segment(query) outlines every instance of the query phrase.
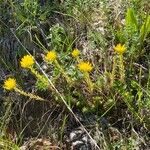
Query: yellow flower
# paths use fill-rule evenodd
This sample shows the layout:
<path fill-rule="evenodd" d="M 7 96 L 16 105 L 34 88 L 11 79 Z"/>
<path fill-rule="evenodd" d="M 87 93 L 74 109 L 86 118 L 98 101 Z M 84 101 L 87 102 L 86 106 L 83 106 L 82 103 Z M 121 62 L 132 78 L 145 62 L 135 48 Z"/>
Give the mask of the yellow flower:
<path fill-rule="evenodd" d="M 114 49 L 118 54 L 122 55 L 126 50 L 126 49 L 125 45 L 121 45 L 120 43 L 118 44 L 114 47 Z"/>
<path fill-rule="evenodd" d="M 34 64 L 34 60 L 32 56 L 31 55 L 27 55 L 23 57 L 20 62 L 21 63 L 21 67 L 25 68 L 29 68 Z"/>
<path fill-rule="evenodd" d="M 83 72 L 90 72 L 93 68 L 91 64 L 92 63 L 86 62 L 80 62 L 78 65 L 79 70 Z"/>
<path fill-rule="evenodd" d="M 79 56 L 80 55 L 80 51 L 78 49 L 74 49 L 71 54 L 73 58 L 74 57 L 75 58 Z"/>
<path fill-rule="evenodd" d="M 57 56 L 55 51 L 50 51 L 46 54 L 45 59 L 47 61 L 51 61 L 52 63 L 55 59 L 56 61 Z"/>
<path fill-rule="evenodd" d="M 13 90 L 16 86 L 16 80 L 13 78 L 7 78 L 9 79 L 5 80 L 3 87 L 4 88 L 7 90 Z"/>

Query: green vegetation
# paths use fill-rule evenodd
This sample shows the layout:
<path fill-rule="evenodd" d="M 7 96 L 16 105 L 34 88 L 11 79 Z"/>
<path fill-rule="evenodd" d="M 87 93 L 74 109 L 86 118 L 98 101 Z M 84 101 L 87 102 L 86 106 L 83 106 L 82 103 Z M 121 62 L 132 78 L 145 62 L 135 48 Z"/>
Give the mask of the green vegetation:
<path fill-rule="evenodd" d="M 150 132 L 150 51 L 150 6 L 148 1 L 140 0 L 135 0 L 131 1 L 125 0 L 75 0 L 46 1 L 42 0 L 26 0 L 22 1 L 16 0 L 0 0 L 0 66 L 0 95 L 1 104 L 0 107 L 0 149 L 9 150 L 19 150 L 26 140 L 28 142 L 33 138 L 37 139 L 41 138 L 48 139 L 51 144 L 41 149 L 48 149 L 52 148 L 61 149 L 71 149 L 69 138 L 70 133 L 67 129 L 72 130 L 81 127 L 90 140 L 94 140 L 93 145 L 93 149 L 110 150 L 118 150 L 150 149 Z M 27 148 L 35 149 L 39 142 L 35 142 Z"/>

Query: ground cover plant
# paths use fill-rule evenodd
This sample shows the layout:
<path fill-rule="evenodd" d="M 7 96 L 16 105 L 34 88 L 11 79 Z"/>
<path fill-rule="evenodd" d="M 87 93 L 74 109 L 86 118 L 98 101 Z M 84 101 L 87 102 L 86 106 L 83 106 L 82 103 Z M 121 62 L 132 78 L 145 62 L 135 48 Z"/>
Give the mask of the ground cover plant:
<path fill-rule="evenodd" d="M 0 149 L 9 150 L 29 149 L 34 150 L 54 149 L 79 150 L 114 150 L 148 150 L 150 147 L 149 139 L 150 119 L 150 72 L 150 6 L 148 1 L 140 0 L 135 0 L 131 1 L 125 0 L 68 0 L 64 1 L 28 0 L 21 1 L 17 0 L 11 0 L 5 1 L 1 0 L 0 3 L 0 71 L 0 109 Z"/>

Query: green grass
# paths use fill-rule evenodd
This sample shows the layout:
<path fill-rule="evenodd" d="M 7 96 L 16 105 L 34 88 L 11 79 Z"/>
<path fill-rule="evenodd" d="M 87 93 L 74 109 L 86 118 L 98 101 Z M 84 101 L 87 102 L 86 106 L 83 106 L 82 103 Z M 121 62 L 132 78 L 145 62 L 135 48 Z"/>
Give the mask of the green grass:
<path fill-rule="evenodd" d="M 3 81 L 10 76 L 16 78 L 17 83 L 22 90 L 40 96 L 49 102 L 32 101 L 34 100 L 19 94 L 14 91 L 10 92 L 3 89 L 0 116 L 0 132 L 4 135 L 0 137 L 0 147 L 3 146 L 3 149 L 17 149 L 24 143 L 25 138 L 30 137 L 42 137 L 49 138 L 58 146 L 62 147 L 65 141 L 65 130 L 72 124 L 71 119 L 74 120 L 74 129 L 77 125 L 81 126 L 89 137 L 96 139 L 95 144 L 100 149 L 134 149 L 148 149 L 150 122 L 149 118 L 150 106 L 150 64 L 149 60 L 150 56 L 149 50 L 150 46 L 150 19 L 149 4 L 145 1 L 136 0 L 132 1 L 83 0 L 79 0 L 75 1 L 71 0 L 50 2 L 48 1 L 43 4 L 36 0 L 31 1 L 27 0 L 21 2 L 12 0 L 6 1 L 0 0 L 0 10 L 1 14 L 0 21 L 0 34 L 1 38 L 0 43 L 0 66 L 4 73 Z M 20 65 L 21 58 L 27 54 L 31 54 L 34 58 L 36 62 L 34 66 L 36 73 L 29 69 L 22 69 Z M 93 129 L 87 127 L 87 123 L 83 123 L 78 116 L 78 112 L 89 119 L 91 115 L 97 116 L 94 122 L 99 126 L 94 125 Z M 92 71 L 88 73 L 84 73 L 78 69 L 77 65 L 81 60 L 90 62 L 93 67 Z M 44 56 L 49 50 L 54 50 L 57 54 L 57 62 L 48 63 L 44 60 Z M 125 44 L 126 50 L 122 57 L 114 52 L 114 46 L 119 43 Z M 8 136 L 7 129 L 10 125 L 15 131 L 17 138 L 15 142 Z M 78 59 L 72 58 L 71 54 L 74 48 L 79 49 L 81 54 Z M 103 137 L 95 138 L 95 131 L 102 131 Z M 106 129 L 102 129 L 105 123 L 101 121 L 104 117 L 107 121 Z M 112 129 L 118 136 L 113 135 Z M 38 73 L 42 78 L 34 75 Z M 93 126 L 91 121 L 89 126 Z M 1 84 L 2 89 L 4 84 Z M 10 146 L 8 148 L 4 145 Z"/>

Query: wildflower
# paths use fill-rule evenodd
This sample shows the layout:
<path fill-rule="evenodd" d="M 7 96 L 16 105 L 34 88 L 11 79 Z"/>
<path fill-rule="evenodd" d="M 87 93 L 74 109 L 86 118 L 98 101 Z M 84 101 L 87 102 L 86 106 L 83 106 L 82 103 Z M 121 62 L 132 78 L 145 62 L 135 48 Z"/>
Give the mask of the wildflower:
<path fill-rule="evenodd" d="M 92 63 L 86 62 L 80 62 L 78 65 L 79 70 L 83 72 L 90 72 L 93 68 L 91 64 Z"/>
<path fill-rule="evenodd" d="M 57 56 L 55 51 L 49 51 L 45 57 L 45 60 L 47 61 L 54 62 L 52 61 L 56 60 Z"/>
<path fill-rule="evenodd" d="M 30 68 L 34 63 L 33 57 L 31 55 L 27 55 L 23 57 L 20 62 L 21 63 L 21 67 L 26 68 Z"/>
<path fill-rule="evenodd" d="M 75 58 L 79 56 L 80 55 L 80 51 L 78 49 L 74 49 L 71 54 L 73 58 L 74 57 Z"/>
<path fill-rule="evenodd" d="M 121 45 L 120 43 L 118 44 L 114 47 L 114 49 L 117 53 L 121 55 L 125 52 L 126 48 L 125 45 Z"/>
<path fill-rule="evenodd" d="M 30 98 L 43 101 L 48 101 L 46 100 L 45 100 L 42 98 L 38 96 L 31 93 L 28 93 L 24 91 L 21 89 L 17 88 L 17 84 L 15 79 L 13 78 L 8 78 L 8 79 L 4 81 L 4 83 L 3 88 L 7 90 L 13 90 L 14 88 L 15 92 L 19 92 L 18 93 L 23 95 L 26 96 L 30 97 Z"/>
<path fill-rule="evenodd" d="M 9 90 L 13 90 L 16 86 L 16 80 L 13 78 L 7 78 L 9 79 L 5 80 L 3 87 L 4 89 Z"/>

